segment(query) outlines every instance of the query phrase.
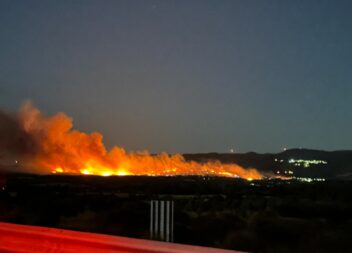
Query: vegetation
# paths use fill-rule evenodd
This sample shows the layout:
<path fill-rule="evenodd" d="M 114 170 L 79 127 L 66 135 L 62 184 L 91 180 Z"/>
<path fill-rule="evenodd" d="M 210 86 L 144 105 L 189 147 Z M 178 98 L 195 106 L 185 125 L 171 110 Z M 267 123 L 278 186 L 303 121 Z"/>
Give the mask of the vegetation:
<path fill-rule="evenodd" d="M 140 238 L 149 238 L 149 200 L 154 199 L 173 199 L 175 203 L 175 242 L 247 251 L 256 252 L 351 252 L 352 226 L 352 183 L 345 181 L 332 181 L 305 183 L 293 181 L 270 180 L 266 181 L 248 181 L 223 178 L 189 177 L 105 177 L 83 176 L 42 176 L 11 174 L 2 176 L 3 189 L 0 193 L 0 221 L 45 226 Z"/>

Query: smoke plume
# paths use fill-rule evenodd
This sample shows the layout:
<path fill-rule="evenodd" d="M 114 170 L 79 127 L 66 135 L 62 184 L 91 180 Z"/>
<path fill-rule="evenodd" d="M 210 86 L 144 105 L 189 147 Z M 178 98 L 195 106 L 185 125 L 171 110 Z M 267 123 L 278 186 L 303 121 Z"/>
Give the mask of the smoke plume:
<path fill-rule="evenodd" d="M 151 155 L 147 152 L 127 153 L 123 148 L 117 147 L 107 150 L 103 143 L 103 136 L 97 132 L 87 134 L 73 129 L 72 119 L 62 112 L 49 117 L 45 116 L 29 102 L 23 105 L 18 113 L 14 114 L 0 111 L 0 154 L 8 154 L 20 157 L 24 164 L 23 165 L 29 172 L 52 173 L 85 174 L 90 174 L 107 176 L 112 175 L 148 175 L 152 176 L 161 175 L 205 175 L 235 177 L 251 179 L 259 179 L 263 177 L 256 169 L 245 169 L 235 164 L 223 164 L 218 161 L 212 161 L 204 163 L 199 163 L 185 160 L 181 154 L 169 155 L 165 153 L 157 155 Z"/>
<path fill-rule="evenodd" d="M 21 126 L 20 121 L 18 115 L 13 114 L 5 112 L 0 109 L 0 152 L 6 152 L 11 153 L 17 155 L 24 155 L 36 152 L 37 146 L 33 136 L 26 132 L 24 128 Z"/>

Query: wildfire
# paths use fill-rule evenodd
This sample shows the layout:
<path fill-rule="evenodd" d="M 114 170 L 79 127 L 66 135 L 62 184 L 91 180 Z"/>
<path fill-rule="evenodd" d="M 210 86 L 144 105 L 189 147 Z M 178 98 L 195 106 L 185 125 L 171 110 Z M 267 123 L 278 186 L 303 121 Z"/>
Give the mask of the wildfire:
<path fill-rule="evenodd" d="M 25 103 L 17 116 L 20 127 L 31 141 L 34 151 L 29 156 L 28 162 L 32 168 L 39 168 L 41 173 L 59 173 L 76 174 L 108 176 L 143 175 L 155 176 L 170 175 L 203 175 L 245 178 L 249 180 L 257 179 L 261 179 L 262 175 L 256 169 L 245 169 L 235 164 L 224 164 L 217 161 L 211 161 L 204 163 L 199 163 L 191 161 L 186 161 L 181 154 L 171 155 L 164 153 L 157 155 L 151 155 L 147 152 L 137 152 L 127 153 L 123 148 L 115 147 L 108 151 L 103 144 L 103 138 L 101 134 L 96 132 L 91 134 L 87 134 L 73 129 L 72 119 L 63 113 L 58 113 L 50 117 L 46 117 L 36 108 L 29 103 Z"/>

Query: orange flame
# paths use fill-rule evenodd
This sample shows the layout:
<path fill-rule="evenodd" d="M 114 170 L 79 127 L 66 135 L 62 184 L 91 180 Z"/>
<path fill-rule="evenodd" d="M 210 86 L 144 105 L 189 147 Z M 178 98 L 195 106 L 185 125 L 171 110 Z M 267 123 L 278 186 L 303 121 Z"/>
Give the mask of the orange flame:
<path fill-rule="evenodd" d="M 72 119 L 63 113 L 59 113 L 50 117 L 45 117 L 37 108 L 33 107 L 30 103 L 26 103 L 22 108 L 20 114 L 20 122 L 25 131 L 35 139 L 38 144 L 39 148 L 31 162 L 31 166 L 39 168 L 42 173 L 64 173 L 109 176 L 112 175 L 124 176 L 122 175 L 147 175 L 151 176 L 168 175 L 204 175 L 245 178 L 249 180 L 256 179 L 261 179 L 262 175 L 256 169 L 245 169 L 235 164 L 224 164 L 217 161 L 212 161 L 204 163 L 199 163 L 192 161 L 186 161 L 181 154 L 171 155 L 164 153 L 157 155 L 151 155 L 146 152 L 127 153 L 123 148 L 115 147 L 108 152 L 102 141 L 103 137 L 100 133 L 87 134 L 72 129 Z"/>

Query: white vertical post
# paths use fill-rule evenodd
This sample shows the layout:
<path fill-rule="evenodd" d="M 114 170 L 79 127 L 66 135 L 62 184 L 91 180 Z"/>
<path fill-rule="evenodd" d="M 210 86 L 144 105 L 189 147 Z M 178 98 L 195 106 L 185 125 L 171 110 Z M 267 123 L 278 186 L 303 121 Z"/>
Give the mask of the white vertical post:
<path fill-rule="evenodd" d="M 166 201 L 166 242 L 169 242 L 170 240 L 170 201 Z"/>
<path fill-rule="evenodd" d="M 154 237 L 154 218 L 153 220 L 154 216 L 154 202 L 152 199 L 150 202 L 150 238 L 153 239 Z"/>
<path fill-rule="evenodd" d="M 160 201 L 160 239 L 162 240 L 166 239 L 164 237 L 164 224 L 165 226 L 164 222 L 165 224 L 164 217 L 164 205 L 165 201 L 161 200 L 163 201 Z"/>
<path fill-rule="evenodd" d="M 159 223 L 158 225 L 159 218 L 158 211 L 159 207 L 159 203 L 157 199 L 155 202 L 155 227 L 154 225 L 155 230 L 154 233 L 157 240 L 158 238 L 157 239 L 159 232 Z"/>
<path fill-rule="evenodd" d="M 171 237 L 170 241 L 173 242 L 174 240 L 174 201 L 171 201 Z"/>

